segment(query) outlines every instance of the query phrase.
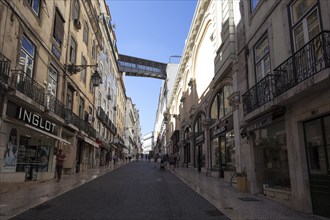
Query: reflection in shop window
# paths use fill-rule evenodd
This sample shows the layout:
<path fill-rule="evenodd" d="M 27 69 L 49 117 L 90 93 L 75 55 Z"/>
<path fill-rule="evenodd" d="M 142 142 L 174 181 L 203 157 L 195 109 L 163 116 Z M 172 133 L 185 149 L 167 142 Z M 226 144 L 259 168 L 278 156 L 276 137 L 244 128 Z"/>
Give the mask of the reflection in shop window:
<path fill-rule="evenodd" d="M 273 122 L 271 126 L 261 129 L 254 131 L 254 142 L 256 158 L 256 167 L 258 167 L 259 173 L 258 172 L 259 178 L 264 179 L 262 184 L 266 184 L 269 187 L 276 188 L 289 189 L 291 188 L 289 171 L 288 158 L 286 139 L 285 126 L 283 118 L 277 120 Z M 260 166 L 263 164 L 263 167 Z"/>

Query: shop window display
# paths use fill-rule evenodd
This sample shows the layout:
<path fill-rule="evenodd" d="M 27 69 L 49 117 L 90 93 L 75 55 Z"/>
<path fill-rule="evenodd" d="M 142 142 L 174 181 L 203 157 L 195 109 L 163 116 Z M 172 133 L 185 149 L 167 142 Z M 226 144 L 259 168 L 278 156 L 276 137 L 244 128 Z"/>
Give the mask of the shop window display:
<path fill-rule="evenodd" d="M 283 120 L 277 120 L 273 121 L 272 125 L 263 129 L 259 129 L 254 132 L 254 143 L 255 147 L 256 161 L 256 166 L 263 164 L 263 168 L 258 168 L 264 172 L 259 173 L 259 177 L 261 177 L 262 184 L 266 185 L 267 187 L 285 189 L 291 189 L 290 181 L 288 161 L 288 157 L 286 141 L 285 125 Z M 260 155 L 263 158 L 256 158 Z M 260 152 L 259 154 L 256 152 Z M 261 163 L 257 164 L 259 162 Z"/>
<path fill-rule="evenodd" d="M 30 138 L 25 136 L 21 136 L 19 144 L 18 151 L 17 163 L 16 172 L 25 172 L 27 176 L 25 177 L 28 179 L 33 179 L 33 175 L 35 175 L 35 172 L 47 172 L 49 169 L 49 164 L 50 146 L 40 143 L 40 145 L 35 145 L 37 141 L 30 141 Z"/>

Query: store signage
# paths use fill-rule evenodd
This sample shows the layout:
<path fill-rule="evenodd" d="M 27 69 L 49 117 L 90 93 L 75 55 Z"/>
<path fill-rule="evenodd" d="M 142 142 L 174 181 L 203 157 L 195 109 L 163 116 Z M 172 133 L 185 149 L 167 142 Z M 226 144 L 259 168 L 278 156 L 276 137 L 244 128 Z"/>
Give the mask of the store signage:
<path fill-rule="evenodd" d="M 214 135 L 217 135 L 222 133 L 227 130 L 227 127 L 225 126 L 221 126 L 223 127 L 219 127 L 219 128 L 214 130 Z"/>
<path fill-rule="evenodd" d="M 253 122 L 250 123 L 244 127 L 244 130 L 246 130 L 246 132 L 249 132 L 259 129 L 269 126 L 272 122 L 272 114 L 269 114 L 265 116 L 258 119 Z"/>
<path fill-rule="evenodd" d="M 24 121 L 29 124 L 33 126 L 41 129 L 48 132 L 53 133 L 55 129 L 56 125 L 53 123 L 49 121 L 34 113 L 30 112 L 25 109 L 21 107 L 19 107 L 18 118 L 19 119 Z"/>

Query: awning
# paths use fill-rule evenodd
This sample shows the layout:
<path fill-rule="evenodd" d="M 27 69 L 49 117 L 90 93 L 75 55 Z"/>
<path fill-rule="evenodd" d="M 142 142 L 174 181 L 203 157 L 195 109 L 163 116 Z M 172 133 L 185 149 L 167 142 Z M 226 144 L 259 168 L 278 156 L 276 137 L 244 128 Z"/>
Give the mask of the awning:
<path fill-rule="evenodd" d="M 84 137 L 84 141 L 89 144 L 98 148 L 99 148 L 99 145 L 97 143 L 90 139 L 86 137 Z"/>
<path fill-rule="evenodd" d="M 49 136 L 63 142 L 67 144 L 72 144 L 66 140 L 62 138 L 52 134 L 44 131 L 42 130 L 32 126 L 28 124 L 25 124 L 25 126 L 31 129 L 41 133 L 45 135 Z"/>

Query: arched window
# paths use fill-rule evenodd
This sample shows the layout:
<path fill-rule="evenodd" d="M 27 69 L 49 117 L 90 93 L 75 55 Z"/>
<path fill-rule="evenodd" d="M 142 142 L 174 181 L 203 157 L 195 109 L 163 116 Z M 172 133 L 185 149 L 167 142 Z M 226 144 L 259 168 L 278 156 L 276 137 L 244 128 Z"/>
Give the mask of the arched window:
<path fill-rule="evenodd" d="M 199 134 L 203 132 L 202 122 L 205 117 L 205 115 L 201 113 L 196 119 L 195 122 L 194 130 L 195 134 Z"/>
<path fill-rule="evenodd" d="M 232 111 L 232 107 L 229 105 L 229 101 L 228 98 L 232 93 L 232 86 L 228 85 L 226 85 L 219 90 L 214 99 L 212 103 L 211 110 L 211 118 L 214 119 L 219 119 L 223 117 Z"/>

